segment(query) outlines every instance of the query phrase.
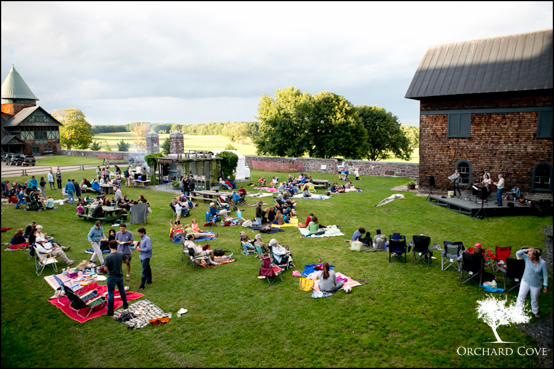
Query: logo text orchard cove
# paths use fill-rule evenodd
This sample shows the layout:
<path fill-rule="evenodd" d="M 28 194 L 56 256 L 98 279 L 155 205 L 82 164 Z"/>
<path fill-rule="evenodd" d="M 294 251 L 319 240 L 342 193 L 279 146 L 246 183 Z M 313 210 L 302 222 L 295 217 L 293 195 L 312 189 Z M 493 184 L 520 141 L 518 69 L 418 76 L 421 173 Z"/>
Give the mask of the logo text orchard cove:
<path fill-rule="evenodd" d="M 541 348 L 521 346 L 515 349 L 510 347 L 504 348 L 473 347 L 475 348 L 459 346 L 457 350 L 457 354 L 461 356 L 511 356 L 515 353 L 521 356 L 546 356 L 548 353 L 548 349 L 544 347 Z"/>

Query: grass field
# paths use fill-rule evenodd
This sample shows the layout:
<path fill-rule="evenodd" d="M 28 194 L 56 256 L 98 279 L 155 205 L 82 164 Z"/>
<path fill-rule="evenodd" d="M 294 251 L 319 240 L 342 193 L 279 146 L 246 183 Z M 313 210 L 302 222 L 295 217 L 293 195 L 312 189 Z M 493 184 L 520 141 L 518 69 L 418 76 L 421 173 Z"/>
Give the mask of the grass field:
<path fill-rule="evenodd" d="M 232 143 L 227 137 L 218 135 L 210 136 L 200 136 L 184 135 L 184 150 L 213 150 L 211 151 L 223 150 L 229 144 L 234 146 L 238 152 L 246 156 L 256 156 L 256 150 L 253 144 L 242 144 Z M 137 149 L 134 143 L 132 132 L 119 132 L 117 133 L 107 133 L 94 135 L 93 140 L 102 142 L 107 141 L 112 150 L 117 151 L 117 143 L 123 139 L 126 142 L 131 144 L 130 151 L 136 151 Z M 410 161 L 406 161 L 393 157 L 385 161 L 400 162 L 419 163 L 419 148 L 413 150 Z M 159 138 L 160 146 L 170 134 L 160 134 Z M 105 145 L 102 146 L 101 150 L 105 150 Z"/>
<path fill-rule="evenodd" d="M 59 155 L 58 155 L 36 159 L 36 166 L 51 166 L 55 170 L 57 166 L 76 165 L 103 165 L 103 159 L 84 157 L 79 156 Z"/>
<path fill-rule="evenodd" d="M 290 246 L 297 268 L 323 260 L 335 266 L 335 270 L 355 279 L 365 279 L 368 283 L 354 288 L 350 294 L 339 291 L 329 298 L 315 299 L 298 287 L 299 279 L 291 276 L 290 269 L 273 286 L 257 278 L 260 262 L 252 256 L 240 255 L 239 232 L 245 229 L 252 239 L 256 233 L 238 226 L 212 228 L 220 234 L 210 245 L 235 253 L 236 262 L 208 269 L 194 269 L 181 260 L 182 247 L 168 238 L 171 193 L 123 187 L 123 193 L 134 199 L 143 193 L 154 209 L 145 227 L 153 242 L 153 283 L 144 290 L 145 297 L 174 316 L 167 325 L 133 331 L 107 317 L 100 317 L 82 324 L 73 321 L 47 301 L 54 292 L 43 278 L 36 276 L 34 263 L 25 252 L 4 252 L 1 259 L 2 297 L 2 367 L 460 367 L 538 367 L 537 356 L 504 355 L 460 356 L 456 351 L 458 347 L 536 347 L 535 341 L 511 325 L 498 328 L 501 339 L 514 343 L 491 344 L 495 339 L 489 326 L 477 318 L 476 302 L 487 294 L 471 283 L 460 286 L 455 270 L 440 271 L 440 255 L 430 266 L 388 263 L 388 253 L 351 252 L 344 241 L 361 225 L 374 234 L 377 227 L 388 235 L 397 230 L 411 239 L 412 235 L 423 233 L 431 237 L 431 242 L 462 241 L 468 247 L 477 242 L 493 250 L 495 246 L 512 246 L 514 252 L 524 245 L 543 247 L 543 227 L 552 224 L 552 217 L 525 216 L 490 218 L 490 222 L 474 219 L 426 202 L 426 198 L 407 192 L 403 198 L 376 209 L 376 203 L 392 194 L 391 188 L 406 183 L 408 179 L 362 176 L 362 180 L 354 183 L 364 191 L 337 195 L 326 201 L 299 199 L 296 209 L 302 222 L 311 211 L 325 224 L 337 224 L 346 236 L 314 239 L 300 238 L 297 228 L 284 228 L 284 232 L 262 236 L 266 243 L 272 238 Z M 78 261 L 91 257 L 83 251 L 89 246 L 86 237 L 93 224 L 77 219 L 74 206 L 67 204 L 54 211 L 27 212 L 2 204 L 2 226 L 15 228 L 1 235 L 2 242 L 9 242 L 16 228 L 23 227 L 33 219 L 63 245 L 72 245 L 67 256 Z M 131 281 L 125 283 L 134 291 L 140 284 L 140 263 L 136 253 L 132 261 Z M 542 319 L 552 316 L 552 294 L 551 289 L 539 299 Z M 202 204 L 191 213 L 202 224 L 208 205 Z M 252 170 L 253 182 L 263 175 L 267 178 L 286 175 Z M 255 207 L 244 206 L 243 217 L 253 219 Z M 314 173 L 314 178 L 336 180 L 336 175 Z M 179 319 L 175 313 L 184 307 L 190 311 Z M 59 200 L 62 191 L 46 191 Z M 136 236 L 138 224 L 127 227 Z M 508 301 L 514 301 L 517 291 L 508 294 Z M 94 176 L 93 169 L 78 175 Z M 248 197 L 248 204 L 257 201 Z M 248 192 L 258 192 L 248 186 Z"/>

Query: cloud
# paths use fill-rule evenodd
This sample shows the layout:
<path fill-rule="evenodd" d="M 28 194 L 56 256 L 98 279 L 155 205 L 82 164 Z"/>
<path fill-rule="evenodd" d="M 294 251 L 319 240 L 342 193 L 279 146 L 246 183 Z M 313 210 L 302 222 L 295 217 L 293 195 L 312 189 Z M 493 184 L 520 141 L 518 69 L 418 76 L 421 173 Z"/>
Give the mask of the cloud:
<path fill-rule="evenodd" d="M 12 63 L 44 106 L 78 108 L 101 122 L 161 121 L 194 122 L 253 120 L 260 96 L 265 93 L 273 96 L 276 89 L 294 86 L 314 94 L 324 90 L 343 91 L 346 99 L 370 105 L 380 103 L 400 117 L 418 123 L 417 106 L 403 97 L 427 46 L 552 28 L 552 3 L 542 2 L 226 2 L 1 2 L 2 75 L 6 76 Z M 178 108 L 180 103 L 187 107 L 186 118 Z M 155 109 L 151 101 L 164 105 L 164 109 Z"/>

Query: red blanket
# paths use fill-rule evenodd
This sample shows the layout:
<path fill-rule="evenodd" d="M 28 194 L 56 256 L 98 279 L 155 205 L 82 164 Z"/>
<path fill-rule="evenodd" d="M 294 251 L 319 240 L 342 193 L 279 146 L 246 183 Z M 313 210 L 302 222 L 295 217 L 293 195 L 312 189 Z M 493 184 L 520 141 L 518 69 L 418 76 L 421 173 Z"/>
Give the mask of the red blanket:
<path fill-rule="evenodd" d="M 92 311 L 87 319 L 78 316 L 76 312 L 69 307 L 70 303 L 69 299 L 65 296 L 48 301 L 60 309 L 68 316 L 74 320 L 82 323 L 91 319 L 96 318 L 107 312 L 107 305 L 103 308 L 97 311 Z M 103 295 L 107 290 L 107 286 L 99 286 L 95 281 L 78 292 L 80 294 L 92 290 L 97 289 L 99 295 Z M 116 288 L 114 295 L 115 295 L 114 304 L 114 311 L 124 304 L 119 297 L 119 292 Z M 144 296 L 142 293 L 128 292 L 126 296 L 128 302 Z M 80 314 L 85 317 L 88 313 L 88 309 L 81 309 Z"/>

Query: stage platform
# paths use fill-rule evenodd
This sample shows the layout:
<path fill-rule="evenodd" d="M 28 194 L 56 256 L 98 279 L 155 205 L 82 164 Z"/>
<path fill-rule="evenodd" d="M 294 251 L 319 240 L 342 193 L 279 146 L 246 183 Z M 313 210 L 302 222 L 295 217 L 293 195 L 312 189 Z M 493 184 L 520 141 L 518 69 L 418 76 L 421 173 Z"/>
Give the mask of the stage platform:
<path fill-rule="evenodd" d="M 449 198 L 445 196 L 437 195 L 430 195 L 427 200 L 434 204 L 445 207 L 450 210 L 471 216 L 475 216 L 481 208 L 481 204 L 475 201 L 475 197 L 466 197 L 462 196 L 459 200 L 457 197 Z M 525 215 L 537 215 L 537 211 L 533 206 L 523 205 L 518 202 L 510 201 L 503 201 L 503 206 L 495 205 L 496 199 L 489 198 L 483 206 L 483 210 L 486 214 L 487 217 L 502 216 Z M 482 216 L 484 212 L 480 212 L 478 216 Z M 509 206 L 507 204 L 513 204 L 513 207 Z"/>

